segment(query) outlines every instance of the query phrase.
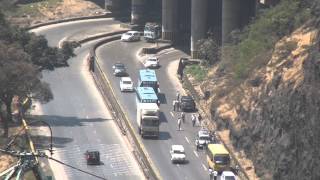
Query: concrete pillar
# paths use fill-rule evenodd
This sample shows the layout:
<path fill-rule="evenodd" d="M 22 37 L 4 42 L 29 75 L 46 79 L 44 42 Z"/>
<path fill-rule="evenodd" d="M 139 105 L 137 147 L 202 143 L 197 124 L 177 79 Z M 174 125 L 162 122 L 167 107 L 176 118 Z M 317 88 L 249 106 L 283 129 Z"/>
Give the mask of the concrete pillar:
<path fill-rule="evenodd" d="M 197 46 L 198 40 L 202 39 L 206 37 L 207 29 L 207 0 L 191 0 L 191 54 L 192 58 L 198 58 L 198 44 Z"/>
<path fill-rule="evenodd" d="M 235 29 L 240 28 L 241 24 L 241 3 L 245 3 L 241 0 L 223 0 L 222 5 L 222 41 L 223 43 L 227 42 L 230 32 Z"/>
<path fill-rule="evenodd" d="M 145 9 L 145 0 L 132 0 L 131 9 L 131 23 L 134 24 L 143 24 L 144 22 L 144 17 L 143 17 Z"/>
<path fill-rule="evenodd" d="M 177 9 L 178 9 L 177 5 L 178 5 L 177 0 L 162 0 L 162 39 L 167 40 L 171 40 L 172 42 L 175 38 L 175 36 L 177 29 L 178 24 L 177 19 L 178 13 Z"/>
<path fill-rule="evenodd" d="M 121 3 L 120 0 L 105 0 L 105 9 L 111 11 L 111 12 L 115 12 L 120 10 Z"/>

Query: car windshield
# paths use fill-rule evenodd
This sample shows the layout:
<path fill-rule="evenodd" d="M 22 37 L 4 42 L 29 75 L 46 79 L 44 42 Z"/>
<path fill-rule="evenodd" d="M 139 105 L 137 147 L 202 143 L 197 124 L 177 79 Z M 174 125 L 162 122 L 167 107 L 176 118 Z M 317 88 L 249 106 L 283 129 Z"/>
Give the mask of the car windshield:
<path fill-rule="evenodd" d="M 119 68 L 120 70 L 120 68 L 124 69 L 124 64 L 115 64 L 115 68 Z"/>
<path fill-rule="evenodd" d="M 123 84 L 132 84 L 132 82 L 130 81 L 123 81 Z"/>
<path fill-rule="evenodd" d="M 214 158 L 215 163 L 218 164 L 224 165 L 229 164 L 230 160 L 230 157 L 227 155 L 216 155 Z"/>
<path fill-rule="evenodd" d="M 131 36 L 133 34 L 131 33 L 124 33 L 127 35 Z"/>
<path fill-rule="evenodd" d="M 225 176 L 225 180 L 235 180 L 235 177 L 233 176 Z"/>
<path fill-rule="evenodd" d="M 148 59 L 148 61 L 156 62 L 158 60 L 156 59 Z"/>
<path fill-rule="evenodd" d="M 208 136 L 200 136 L 199 139 L 202 140 L 210 140 L 210 137 Z"/>
<path fill-rule="evenodd" d="M 176 154 L 186 154 L 184 152 L 176 150 L 172 151 Z"/>
<path fill-rule="evenodd" d="M 181 101 L 189 102 L 193 102 L 193 99 L 191 97 L 187 96 L 183 96 L 181 99 Z"/>

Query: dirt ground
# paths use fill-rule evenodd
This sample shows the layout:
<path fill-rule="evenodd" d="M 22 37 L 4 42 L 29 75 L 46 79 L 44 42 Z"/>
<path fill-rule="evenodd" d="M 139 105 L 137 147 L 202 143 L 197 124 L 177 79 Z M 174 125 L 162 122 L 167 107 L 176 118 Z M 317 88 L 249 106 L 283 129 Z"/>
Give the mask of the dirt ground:
<path fill-rule="evenodd" d="M 37 13 L 29 13 L 31 14 L 26 13 L 22 16 L 17 16 L 11 17 L 11 20 L 13 23 L 23 27 L 56 20 L 77 17 L 92 16 L 105 14 L 106 12 L 103 7 L 100 6 L 95 3 L 91 1 L 79 0 L 62 0 L 54 4 L 49 4 L 48 2 L 44 1 L 30 5 L 35 9 L 32 11 L 37 11 Z"/>
<path fill-rule="evenodd" d="M 62 2 L 58 4 L 58 6 L 53 8 L 49 7 L 43 7 L 39 8 L 41 14 L 45 16 L 45 18 L 50 19 L 58 19 L 72 17 L 78 17 L 83 16 L 96 15 L 103 14 L 105 11 L 100 7 L 94 3 L 90 1 L 78 0 L 63 0 Z"/>

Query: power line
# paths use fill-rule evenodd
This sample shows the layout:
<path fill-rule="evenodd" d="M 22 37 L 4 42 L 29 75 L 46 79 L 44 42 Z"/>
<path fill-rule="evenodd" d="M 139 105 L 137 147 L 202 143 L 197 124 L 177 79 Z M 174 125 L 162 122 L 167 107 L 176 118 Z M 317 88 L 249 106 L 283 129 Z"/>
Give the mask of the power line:
<path fill-rule="evenodd" d="M 70 167 L 71 168 L 79 171 L 84 173 L 95 177 L 100 179 L 107 180 L 106 178 L 102 177 L 86 171 L 80 169 L 71 165 L 65 163 L 61 161 L 51 157 L 46 156 L 46 158 L 47 158 L 54 161 L 66 166 Z"/>
<path fill-rule="evenodd" d="M 86 171 L 73 166 L 65 163 L 61 161 L 54 158 L 48 156 L 44 153 L 38 153 L 40 152 L 35 153 L 25 152 L 19 152 L 10 150 L 0 149 L 0 152 L 11 155 L 13 156 L 22 158 L 23 157 L 31 157 L 29 156 L 38 157 L 43 157 L 49 159 L 66 166 L 79 171 L 86 174 L 90 175 L 99 179 L 107 180 L 106 178 L 102 177 Z"/>

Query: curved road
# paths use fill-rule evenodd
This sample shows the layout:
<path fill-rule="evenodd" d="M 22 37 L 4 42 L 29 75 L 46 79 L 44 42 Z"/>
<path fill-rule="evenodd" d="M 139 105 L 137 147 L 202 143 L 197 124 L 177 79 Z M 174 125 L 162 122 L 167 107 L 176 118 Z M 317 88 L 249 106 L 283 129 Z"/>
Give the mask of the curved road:
<path fill-rule="evenodd" d="M 115 124 L 106 108 L 98 91 L 95 87 L 93 80 L 88 72 L 85 59 L 93 42 L 84 45 L 76 50 L 77 56 L 69 60 L 70 67 L 64 68 L 59 68 L 51 72 L 44 72 L 43 80 L 49 83 L 54 95 L 54 100 L 37 108 L 38 117 L 46 121 L 51 125 L 53 130 L 55 153 L 53 157 L 57 158 L 66 163 L 87 171 L 107 179 L 114 179 L 118 180 L 135 179 L 139 180 L 144 178 L 142 173 L 130 150 L 130 146 Z M 51 25 L 33 30 L 34 33 L 45 35 L 48 41 L 51 46 L 57 46 L 60 40 L 66 37 L 85 32 L 87 29 L 100 27 L 108 29 L 110 25 L 118 23 L 111 19 L 99 19 L 97 20 L 80 21 L 73 23 L 66 23 L 55 25 Z M 49 163 L 53 168 L 55 179 L 75 179 L 79 180 L 96 179 L 91 176 L 53 162 Z M 99 150 L 103 165 L 99 166 L 87 166 L 83 154 L 87 149 L 92 150 Z"/>
<path fill-rule="evenodd" d="M 174 60 L 175 60 L 184 55 L 178 51 L 172 51 L 174 52 L 162 54 L 159 59 L 161 67 L 156 71 L 158 80 L 160 84 L 161 93 L 160 98 L 161 102 L 160 109 L 162 111 L 161 115 L 160 136 L 158 140 L 150 139 L 142 139 L 150 157 L 160 172 L 161 176 L 166 180 L 185 179 L 209 179 L 208 172 L 206 167 L 204 151 L 196 151 L 194 144 L 195 137 L 198 127 L 192 127 L 189 113 L 186 118 L 186 123 L 182 124 L 183 131 L 177 131 L 177 115 L 172 110 L 172 101 L 176 96 L 177 89 L 169 76 L 175 76 L 175 71 L 173 74 L 167 73 L 168 64 Z M 112 73 L 112 65 L 116 62 L 121 62 L 125 64 L 128 72 L 133 81 L 137 86 L 138 74 L 138 69 L 144 68 L 136 56 L 139 49 L 149 45 L 142 41 L 138 42 L 130 42 L 130 43 L 118 41 L 115 41 L 102 46 L 97 49 L 97 55 L 100 60 L 102 69 L 106 74 L 109 79 L 123 109 L 125 109 L 130 120 L 135 129 L 137 129 L 136 116 L 136 110 L 135 93 L 121 93 L 119 89 L 119 78 L 114 76 Z M 175 165 L 171 163 L 170 158 L 169 149 L 172 144 L 180 144 L 184 145 L 186 151 L 188 162 L 185 164 Z"/>

